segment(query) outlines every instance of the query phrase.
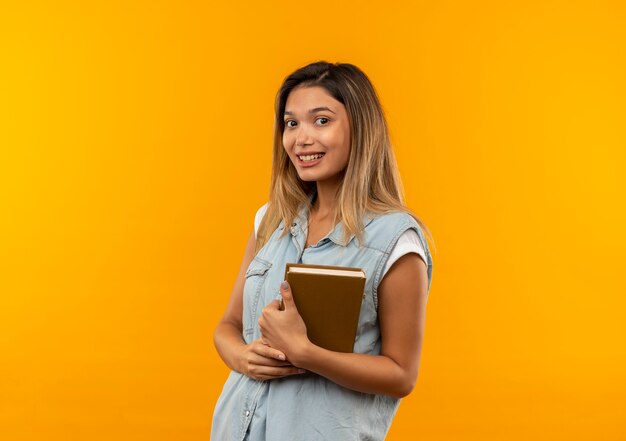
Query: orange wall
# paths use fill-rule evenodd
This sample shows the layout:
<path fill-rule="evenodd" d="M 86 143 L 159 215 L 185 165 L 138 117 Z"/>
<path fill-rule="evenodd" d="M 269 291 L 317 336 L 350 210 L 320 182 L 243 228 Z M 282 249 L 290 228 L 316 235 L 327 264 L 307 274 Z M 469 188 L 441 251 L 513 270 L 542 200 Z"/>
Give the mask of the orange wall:
<path fill-rule="evenodd" d="M 227 302 L 256 209 L 267 200 L 274 96 L 285 74 L 318 59 L 353 63 L 364 69 L 375 83 L 387 114 L 410 205 L 432 229 L 437 247 L 420 376 L 415 391 L 402 402 L 388 440 L 625 440 L 626 366 L 624 299 L 626 120 L 624 4 L 610 1 L 442 2 L 343 3 L 287 2 L 207 6 L 208 2 L 3 2 L 0 13 L 0 438 L 8 440 L 208 440 L 212 410 L 227 373 L 212 345 L 212 331 Z"/>

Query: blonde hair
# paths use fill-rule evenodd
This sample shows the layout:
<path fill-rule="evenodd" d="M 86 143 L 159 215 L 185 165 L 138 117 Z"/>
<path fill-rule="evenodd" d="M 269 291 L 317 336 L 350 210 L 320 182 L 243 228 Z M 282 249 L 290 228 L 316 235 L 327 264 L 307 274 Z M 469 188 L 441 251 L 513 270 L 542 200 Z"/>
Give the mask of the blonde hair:
<path fill-rule="evenodd" d="M 264 246 L 282 220 L 285 225 L 290 225 L 304 204 L 310 211 L 311 207 L 310 197 L 315 190 L 315 182 L 307 182 L 300 179 L 282 144 L 285 105 L 290 92 L 297 87 L 322 87 L 335 99 L 346 107 L 350 128 L 350 157 L 337 196 L 337 208 L 335 212 L 335 224 L 339 221 L 343 222 L 344 241 L 352 234 L 362 243 L 363 217 L 366 212 L 371 216 L 394 212 L 405 212 L 414 217 L 428 238 L 434 243 L 432 236 L 424 223 L 405 206 L 401 180 L 391 143 L 383 110 L 373 86 L 367 76 L 356 66 L 346 63 L 331 63 L 319 61 L 300 68 L 286 78 L 276 96 L 272 170 L 270 194 L 268 207 L 257 232 L 256 253 Z M 284 228 L 282 235 L 286 234 L 290 229 Z"/>

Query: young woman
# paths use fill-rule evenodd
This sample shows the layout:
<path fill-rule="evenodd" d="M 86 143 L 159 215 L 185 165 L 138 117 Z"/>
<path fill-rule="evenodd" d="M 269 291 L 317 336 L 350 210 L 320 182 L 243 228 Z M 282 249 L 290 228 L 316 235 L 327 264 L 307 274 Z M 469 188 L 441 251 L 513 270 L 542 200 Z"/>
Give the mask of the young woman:
<path fill-rule="evenodd" d="M 352 64 L 316 62 L 299 69 L 285 79 L 276 98 L 272 180 L 269 202 L 259 209 L 227 308 L 214 333 L 215 347 L 231 371 L 216 405 L 212 427 L 212 439 L 217 441 L 234 440 L 302 441 L 317 440 L 384 440 L 401 397 L 411 392 L 417 379 L 425 322 L 425 309 L 432 276 L 432 259 L 424 234 L 430 234 L 424 224 L 403 205 L 400 179 L 389 138 L 384 114 L 372 84 L 364 73 Z M 353 353 L 333 352 L 311 344 L 292 297 L 289 285 L 283 281 L 285 264 L 290 262 L 363 268 L 367 277 Z M 279 311 L 281 297 L 285 308 Z"/>

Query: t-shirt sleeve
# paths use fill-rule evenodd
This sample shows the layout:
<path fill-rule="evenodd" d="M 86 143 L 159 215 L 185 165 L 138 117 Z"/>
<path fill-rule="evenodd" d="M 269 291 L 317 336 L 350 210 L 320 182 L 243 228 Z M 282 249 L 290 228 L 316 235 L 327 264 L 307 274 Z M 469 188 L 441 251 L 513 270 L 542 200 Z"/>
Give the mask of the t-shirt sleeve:
<path fill-rule="evenodd" d="M 254 223 L 254 227 L 255 241 L 257 236 L 257 232 L 263 217 L 265 214 L 267 210 L 269 202 L 260 207 L 257 211 L 255 217 Z"/>
<path fill-rule="evenodd" d="M 401 257 L 406 254 L 413 252 L 417 253 L 427 265 L 427 261 L 424 249 L 419 239 L 416 231 L 412 229 L 407 229 L 400 237 L 393 248 L 387 261 L 380 280 L 395 262 Z"/>

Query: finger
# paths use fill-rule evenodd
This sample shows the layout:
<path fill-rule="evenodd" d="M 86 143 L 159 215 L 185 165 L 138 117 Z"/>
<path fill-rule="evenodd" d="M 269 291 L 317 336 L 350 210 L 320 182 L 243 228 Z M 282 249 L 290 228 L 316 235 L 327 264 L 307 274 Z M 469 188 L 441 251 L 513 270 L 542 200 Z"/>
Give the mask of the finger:
<path fill-rule="evenodd" d="M 273 375 L 278 375 L 282 376 L 295 375 L 302 374 L 306 372 L 305 370 L 300 368 L 295 367 L 291 366 L 293 367 L 284 367 L 268 368 L 269 372 Z"/>
<path fill-rule="evenodd" d="M 274 359 L 282 361 L 286 360 L 286 357 L 284 353 L 267 345 L 262 338 L 258 340 L 261 344 L 259 345 L 253 345 L 254 352 L 258 354 L 267 358 Z"/>
<path fill-rule="evenodd" d="M 280 310 L 279 309 L 280 305 L 280 301 L 276 299 L 277 300 L 274 300 L 270 303 L 266 305 L 267 306 L 263 309 L 263 313 Z"/>
<path fill-rule="evenodd" d="M 259 367 L 251 372 L 251 373 L 255 378 L 260 379 L 273 379 L 280 378 L 293 375 L 299 375 L 305 373 L 306 371 L 302 369 L 293 367 Z"/>
<path fill-rule="evenodd" d="M 291 308 L 297 309 L 294 302 L 293 297 L 289 283 L 287 281 L 283 281 L 280 286 L 281 294 L 285 310 Z"/>
<path fill-rule="evenodd" d="M 286 355 L 282 352 L 278 350 L 271 348 L 268 346 L 266 346 L 266 350 L 264 354 L 261 354 L 269 358 L 284 361 L 286 360 Z"/>
<path fill-rule="evenodd" d="M 248 364 L 251 369 L 254 366 L 279 367 L 294 367 L 289 361 L 283 361 L 271 358 L 268 358 L 262 355 L 256 354 L 251 354 L 248 360 Z"/>
<path fill-rule="evenodd" d="M 259 318 L 259 324 L 263 318 L 270 317 L 274 312 L 275 311 L 279 311 L 280 303 L 278 300 L 274 300 L 263 308 L 261 314 Z"/>

